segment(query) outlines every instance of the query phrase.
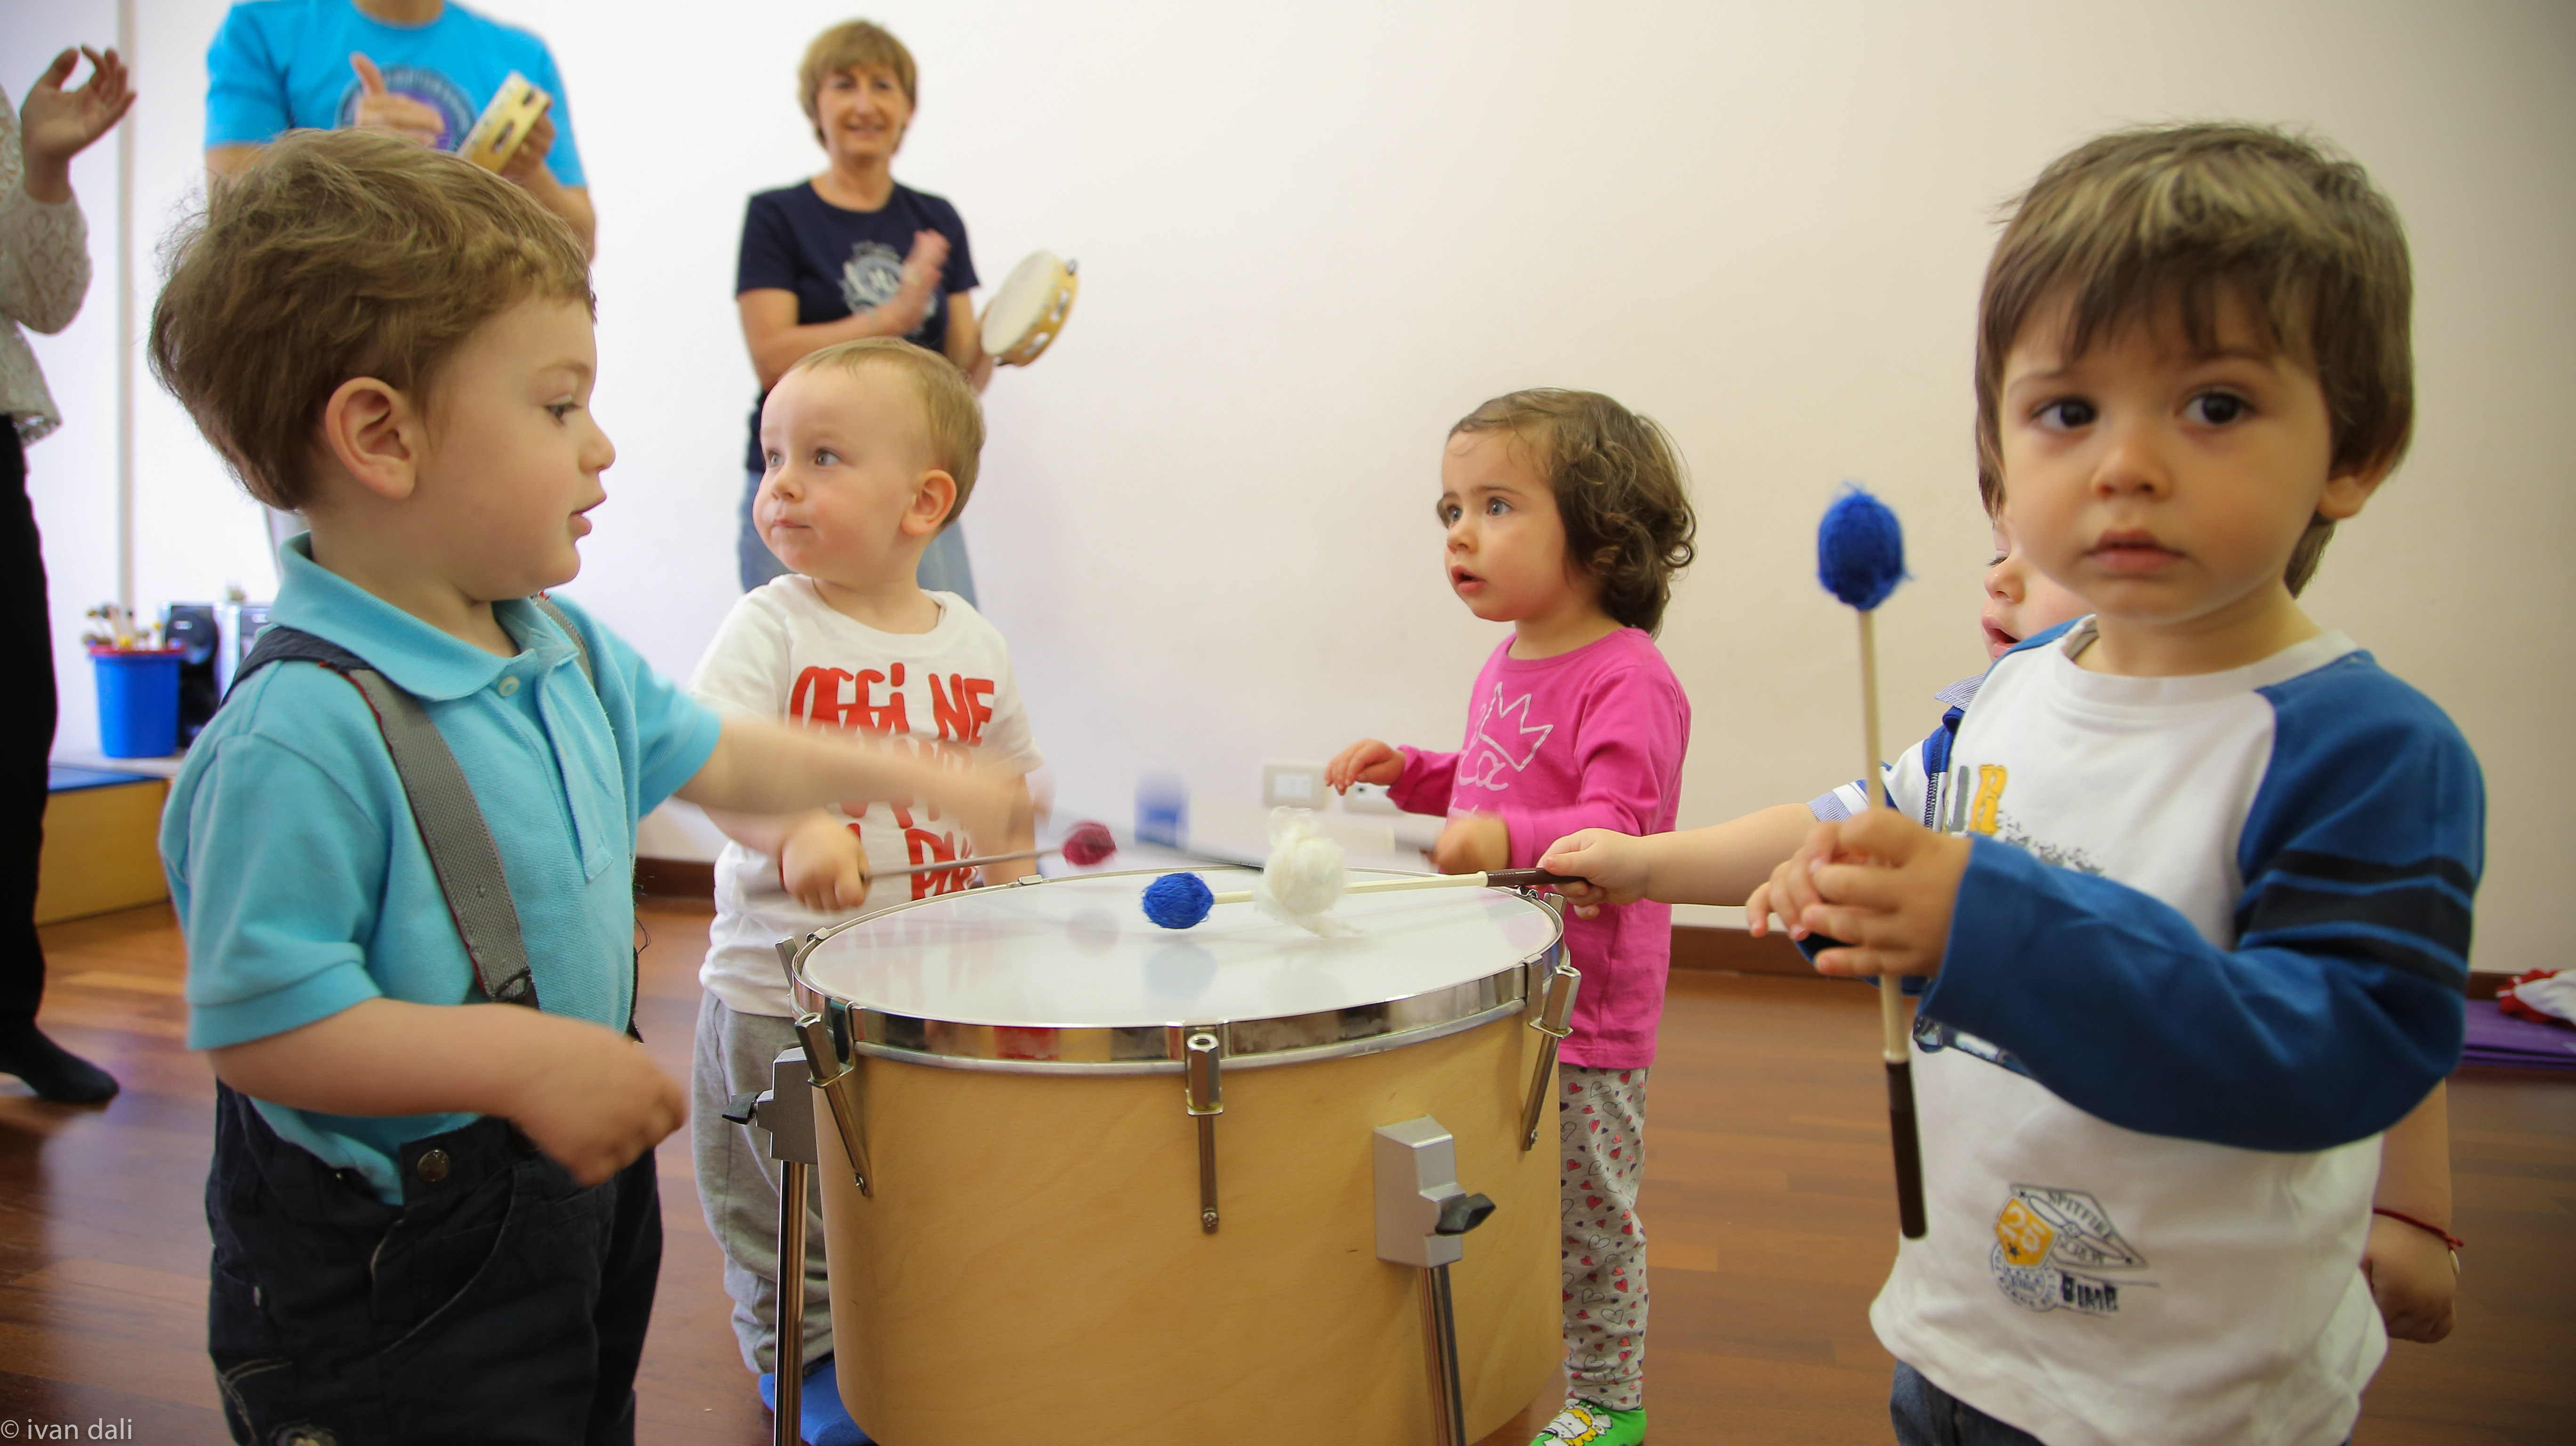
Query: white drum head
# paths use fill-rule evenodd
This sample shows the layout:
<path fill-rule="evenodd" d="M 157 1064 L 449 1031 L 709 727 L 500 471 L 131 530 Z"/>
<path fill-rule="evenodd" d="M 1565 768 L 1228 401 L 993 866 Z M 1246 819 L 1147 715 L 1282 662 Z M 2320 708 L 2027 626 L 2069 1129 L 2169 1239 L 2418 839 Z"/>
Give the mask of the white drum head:
<path fill-rule="evenodd" d="M 1052 342 L 1070 308 L 1074 291 L 1071 266 L 1051 252 L 1035 251 L 1015 266 L 988 304 L 981 319 L 981 340 L 984 351 L 1000 360 L 1020 365 L 1032 360 Z"/>
<path fill-rule="evenodd" d="M 1159 1034 L 1163 1027 L 1369 1013 L 1372 1006 L 1391 1006 L 1390 1029 L 1405 1029 L 1405 1001 L 1422 1000 L 1420 1024 L 1444 1009 L 1486 1010 L 1521 995 L 1517 978 L 1500 994 L 1487 982 L 1547 955 L 1561 938 L 1561 924 L 1551 908 L 1503 890 L 1466 888 L 1345 897 L 1335 914 L 1356 932 L 1328 939 L 1267 918 L 1251 905 L 1221 905 L 1193 930 L 1163 930 L 1142 915 L 1141 892 L 1158 874 L 1141 872 L 1077 877 L 942 896 L 863 918 L 822 936 L 803 952 L 797 973 L 808 990 L 874 1015 L 1012 1030 L 1064 1030 Z M 1256 876 L 1249 870 L 1196 870 L 1217 891 L 1249 887 Z"/>

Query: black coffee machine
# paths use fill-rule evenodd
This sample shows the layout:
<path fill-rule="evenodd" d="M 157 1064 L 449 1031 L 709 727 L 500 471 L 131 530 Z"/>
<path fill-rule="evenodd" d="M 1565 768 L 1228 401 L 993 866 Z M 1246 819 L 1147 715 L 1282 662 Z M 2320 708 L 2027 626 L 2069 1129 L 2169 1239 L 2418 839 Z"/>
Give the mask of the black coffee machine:
<path fill-rule="evenodd" d="M 179 693 L 179 740 L 183 749 L 190 744 L 211 717 L 221 700 L 216 674 L 216 659 L 220 642 L 216 608 L 213 604 L 171 603 L 165 614 L 165 635 L 170 646 L 186 649 L 181 659 Z"/>

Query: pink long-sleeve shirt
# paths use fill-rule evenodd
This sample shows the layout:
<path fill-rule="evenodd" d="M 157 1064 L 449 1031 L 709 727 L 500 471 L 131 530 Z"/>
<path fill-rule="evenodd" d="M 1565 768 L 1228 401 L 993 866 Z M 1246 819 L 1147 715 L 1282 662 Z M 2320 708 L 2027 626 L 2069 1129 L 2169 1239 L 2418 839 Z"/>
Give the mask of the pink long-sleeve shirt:
<path fill-rule="evenodd" d="M 1508 639 L 1493 652 L 1476 679 L 1463 748 L 1451 754 L 1404 748 L 1405 768 L 1389 793 L 1398 807 L 1416 813 L 1498 815 L 1509 829 L 1509 867 L 1533 867 L 1554 840 L 1592 826 L 1635 835 L 1670 831 L 1675 825 L 1679 782 L 1690 726 L 1689 701 L 1650 638 L 1642 630 L 1626 629 L 1572 651 L 1545 659 L 1513 660 Z M 1563 1062 L 1593 1068 L 1642 1068 L 1651 1064 L 1670 962 L 1670 906 L 1641 902 L 1565 921 L 1568 955 L 1583 975 Z"/>

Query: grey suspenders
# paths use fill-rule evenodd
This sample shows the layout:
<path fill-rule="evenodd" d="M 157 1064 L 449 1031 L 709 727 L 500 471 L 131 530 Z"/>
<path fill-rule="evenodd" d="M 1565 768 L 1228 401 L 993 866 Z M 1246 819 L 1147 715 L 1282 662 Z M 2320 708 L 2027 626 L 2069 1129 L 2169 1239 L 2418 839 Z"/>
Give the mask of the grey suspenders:
<path fill-rule="evenodd" d="M 368 705 L 380 729 L 458 933 L 473 965 L 480 994 L 493 1002 L 539 1007 L 520 924 L 493 836 L 458 763 L 418 698 L 394 685 L 349 649 L 291 627 L 273 626 L 264 631 L 236 671 L 233 688 L 267 663 L 311 660 L 347 679 Z M 540 595 L 529 600 L 571 638 L 583 676 L 596 693 L 597 683 L 584 638 L 562 610 Z"/>

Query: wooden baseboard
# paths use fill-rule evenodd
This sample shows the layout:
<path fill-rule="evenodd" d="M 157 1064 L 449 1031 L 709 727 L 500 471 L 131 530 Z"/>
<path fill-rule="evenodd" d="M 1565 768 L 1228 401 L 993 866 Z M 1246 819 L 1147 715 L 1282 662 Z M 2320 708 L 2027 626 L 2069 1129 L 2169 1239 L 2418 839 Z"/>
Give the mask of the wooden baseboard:
<path fill-rule="evenodd" d="M 1718 927 L 1678 925 L 1672 929 L 1672 966 L 1677 969 L 1706 970 L 1750 974 L 1821 978 L 1783 935 L 1774 934 L 1758 939 L 1740 930 Z"/>
<path fill-rule="evenodd" d="M 710 862 L 644 857 L 635 860 L 635 889 L 638 894 L 660 898 L 693 898 L 711 903 L 713 890 L 713 866 Z"/>

